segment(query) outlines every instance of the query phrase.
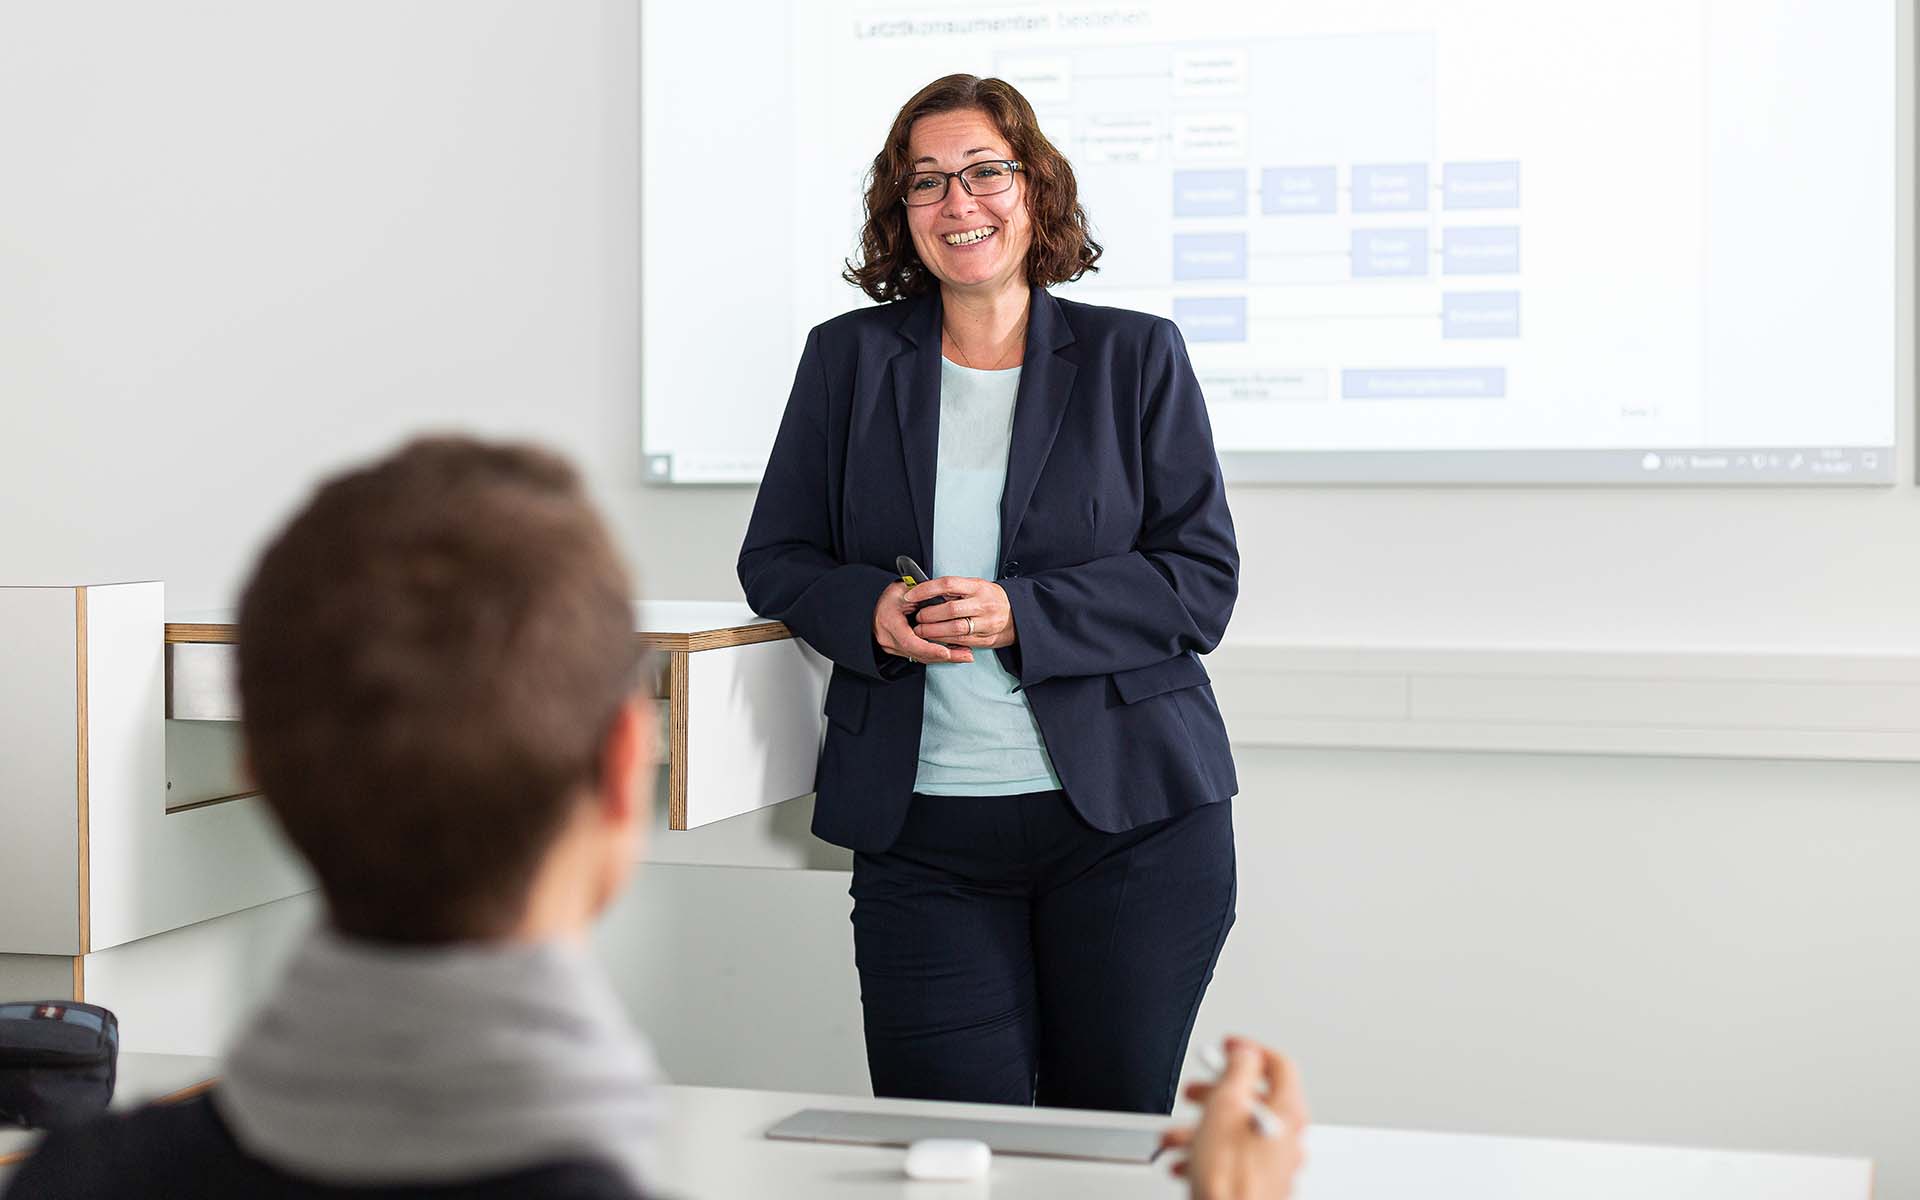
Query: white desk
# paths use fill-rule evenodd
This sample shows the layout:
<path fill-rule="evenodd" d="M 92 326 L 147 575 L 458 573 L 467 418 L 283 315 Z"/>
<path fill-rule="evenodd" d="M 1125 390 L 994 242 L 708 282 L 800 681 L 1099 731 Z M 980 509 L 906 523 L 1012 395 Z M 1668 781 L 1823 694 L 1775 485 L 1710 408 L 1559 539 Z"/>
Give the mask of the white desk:
<path fill-rule="evenodd" d="M 763 1131 L 791 1113 L 810 1107 L 936 1114 L 1004 1120 L 1062 1121 L 1158 1130 L 1170 1124 L 1165 1118 L 923 1102 L 884 1101 L 840 1096 L 684 1086 L 669 1086 L 653 1181 L 660 1190 L 692 1200 L 722 1200 L 742 1196 L 778 1196 L 786 1200 L 830 1200 L 895 1197 L 905 1200 L 1067 1200 L 1078 1196 L 1110 1200 L 1180 1200 L 1185 1187 L 1168 1175 L 1165 1160 L 1150 1167 L 999 1156 L 988 1179 L 979 1184 L 917 1183 L 903 1177 L 901 1150 L 767 1140 Z M 1309 1162 L 1299 1181 L 1299 1200 L 1871 1200 L 1872 1167 L 1866 1160 L 1413 1132 L 1319 1125 L 1309 1130 Z M 217 1072 L 217 1059 L 125 1053 L 113 1107 L 122 1110 L 156 1098 L 191 1094 Z M 0 1131 L 0 1164 L 14 1159 L 39 1136 L 22 1131 Z M 10 1169 L 0 1165 L 0 1186 Z"/>
<path fill-rule="evenodd" d="M 1872 1169 L 1867 1160 L 1317 1126 L 1309 1132 L 1309 1162 L 1298 1183 L 1299 1200 L 1870 1200 Z M 951 1104 L 869 1100 L 837 1096 L 680 1086 L 668 1088 L 670 1112 L 661 1134 L 655 1182 L 662 1190 L 691 1199 L 778 1195 L 788 1200 L 858 1200 L 872 1196 L 917 1200 L 1060 1200 L 1070 1198 L 1178 1200 L 1185 1187 L 1168 1175 L 1165 1161 L 1149 1167 L 999 1156 L 988 1180 L 975 1184 L 912 1182 L 902 1175 L 900 1150 L 767 1140 L 764 1129 L 801 1108 L 816 1107 L 1044 1121 L 1068 1119 L 1107 1126 L 1158 1129 L 1171 1123 L 1164 1118 Z"/>

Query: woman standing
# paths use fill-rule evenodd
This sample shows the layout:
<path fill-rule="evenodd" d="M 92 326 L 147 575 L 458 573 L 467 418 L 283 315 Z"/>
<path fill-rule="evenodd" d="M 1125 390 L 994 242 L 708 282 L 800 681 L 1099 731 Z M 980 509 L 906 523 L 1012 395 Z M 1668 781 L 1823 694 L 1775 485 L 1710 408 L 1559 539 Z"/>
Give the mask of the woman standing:
<path fill-rule="evenodd" d="M 832 660 L 813 831 L 855 851 L 853 920 L 870 1073 L 876 1095 L 1168 1112 L 1196 1011 L 1233 918 L 1235 875 L 1229 799 L 1238 789 L 1224 726 L 1199 657 L 1219 642 L 1236 596 L 1237 550 L 1203 400 L 1176 327 L 1160 317 L 1054 299 L 1045 288 L 1080 277 L 1099 258 L 1068 162 L 1042 135 L 1030 105 L 1006 82 L 956 74 L 931 83 L 901 108 L 872 167 L 860 257 L 846 277 L 883 304 L 832 319 L 810 333 L 738 561 L 748 601 Z M 909 589 L 891 567 L 903 554 L 941 575 Z"/>

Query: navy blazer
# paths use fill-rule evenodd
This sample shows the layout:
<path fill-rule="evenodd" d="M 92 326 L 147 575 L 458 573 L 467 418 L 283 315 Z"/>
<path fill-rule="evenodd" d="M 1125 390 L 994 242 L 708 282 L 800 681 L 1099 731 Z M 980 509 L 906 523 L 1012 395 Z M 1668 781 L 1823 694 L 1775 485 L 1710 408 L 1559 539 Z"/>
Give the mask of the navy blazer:
<path fill-rule="evenodd" d="M 1177 327 L 1162 317 L 1062 300 L 1034 289 L 1000 514 L 1002 563 L 997 581 L 1009 596 L 1017 641 L 995 652 L 1026 695 L 1067 798 L 1090 825 L 1105 832 L 1125 830 L 1233 796 L 1238 786 L 1224 725 L 1202 662 L 1225 630 L 1237 593 L 1238 553 L 1205 405 Z M 940 402 L 941 304 L 934 294 L 842 315 L 810 331 L 740 553 L 738 574 L 754 612 L 781 621 L 834 664 L 824 706 L 828 724 L 817 767 L 814 833 L 825 840 L 864 852 L 888 849 L 904 821 L 917 771 L 926 667 L 883 652 L 872 635 L 873 613 L 902 553 L 941 573 L 932 534 Z"/>

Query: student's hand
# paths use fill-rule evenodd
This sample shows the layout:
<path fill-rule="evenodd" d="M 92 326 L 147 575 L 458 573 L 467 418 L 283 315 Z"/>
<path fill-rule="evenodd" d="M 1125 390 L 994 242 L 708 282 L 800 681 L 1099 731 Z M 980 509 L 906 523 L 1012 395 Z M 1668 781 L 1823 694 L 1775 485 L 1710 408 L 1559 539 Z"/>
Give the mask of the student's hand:
<path fill-rule="evenodd" d="M 908 604 L 927 603 L 916 615 L 918 636 L 954 647 L 999 648 L 1014 645 L 1017 636 L 1009 599 L 1001 585 L 985 579 L 949 576 L 923 582 L 904 593 Z"/>
<path fill-rule="evenodd" d="M 897 580 L 886 588 L 877 601 L 873 618 L 873 637 L 883 650 L 890 654 L 922 663 L 973 662 L 972 651 L 963 647 L 949 647 L 928 640 L 916 631 L 909 613 L 912 607 L 904 598 L 908 593 L 907 584 Z"/>
<path fill-rule="evenodd" d="M 1284 1200 L 1292 1194 L 1293 1179 L 1304 1158 L 1300 1138 L 1309 1120 L 1294 1068 L 1287 1058 L 1248 1039 L 1227 1038 L 1228 1067 L 1217 1084 L 1195 1083 L 1185 1090 L 1186 1099 L 1205 1104 L 1199 1126 L 1172 1129 L 1162 1137 L 1162 1148 L 1188 1151 L 1187 1156 L 1173 1166 L 1173 1173 L 1189 1179 L 1191 1200 Z M 1278 1136 L 1264 1136 L 1252 1121 L 1251 1106 L 1257 1100 L 1267 1105 L 1283 1126 Z"/>

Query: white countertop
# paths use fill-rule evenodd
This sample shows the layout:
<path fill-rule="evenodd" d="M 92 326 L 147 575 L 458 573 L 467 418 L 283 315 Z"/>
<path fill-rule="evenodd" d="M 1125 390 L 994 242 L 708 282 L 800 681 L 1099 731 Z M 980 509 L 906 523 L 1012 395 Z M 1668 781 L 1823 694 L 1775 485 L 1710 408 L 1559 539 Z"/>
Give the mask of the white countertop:
<path fill-rule="evenodd" d="M 787 1200 L 857 1200 L 892 1196 L 904 1200 L 1056 1200 L 1081 1196 L 1105 1200 L 1180 1200 L 1185 1187 L 1169 1175 L 1165 1159 L 1149 1167 L 999 1155 L 987 1179 L 976 1183 L 921 1183 L 906 1179 L 900 1149 L 769 1140 L 764 1130 L 803 1108 L 826 1108 L 1161 1130 L 1171 1119 L 1140 1115 L 910 1101 L 693 1086 L 669 1086 L 651 1180 L 662 1192 L 692 1200 L 775 1195 Z M 1870 1200 L 1873 1165 L 1862 1159 L 1315 1125 L 1308 1133 L 1308 1163 L 1300 1178 L 1295 1200 L 1743 1200 Z M 218 1073 L 216 1059 L 123 1053 L 113 1108 L 127 1108 L 203 1081 Z M 38 1134 L 0 1129 L 0 1161 L 30 1146 Z"/>
<path fill-rule="evenodd" d="M 667 634 L 690 633 L 768 623 L 768 619 L 756 616 L 744 601 L 651 601 L 639 605 L 635 617 L 636 632 Z M 166 624 L 183 624 L 230 625 L 237 621 L 237 609 L 167 610 L 165 617 Z"/>
<path fill-rule="evenodd" d="M 1295 1200 L 1715 1200 L 1869 1200 L 1872 1165 L 1866 1160 L 1314 1125 L 1308 1136 L 1308 1164 L 1300 1178 Z M 1166 1161 L 1146 1166 L 998 1156 L 988 1180 L 975 1184 L 914 1182 L 903 1176 L 903 1150 L 768 1140 L 765 1129 L 803 1108 L 929 1113 L 1000 1120 L 1067 1121 L 1122 1128 L 1163 1129 L 1173 1121 L 1149 1116 L 896 1101 L 676 1085 L 668 1090 L 671 1112 L 662 1131 L 656 1182 L 667 1192 L 688 1197 L 780 1196 L 787 1200 L 857 1200 L 868 1197 L 1017 1200 L 1095 1197 L 1105 1200 L 1179 1200 L 1185 1187 L 1168 1174 Z"/>

